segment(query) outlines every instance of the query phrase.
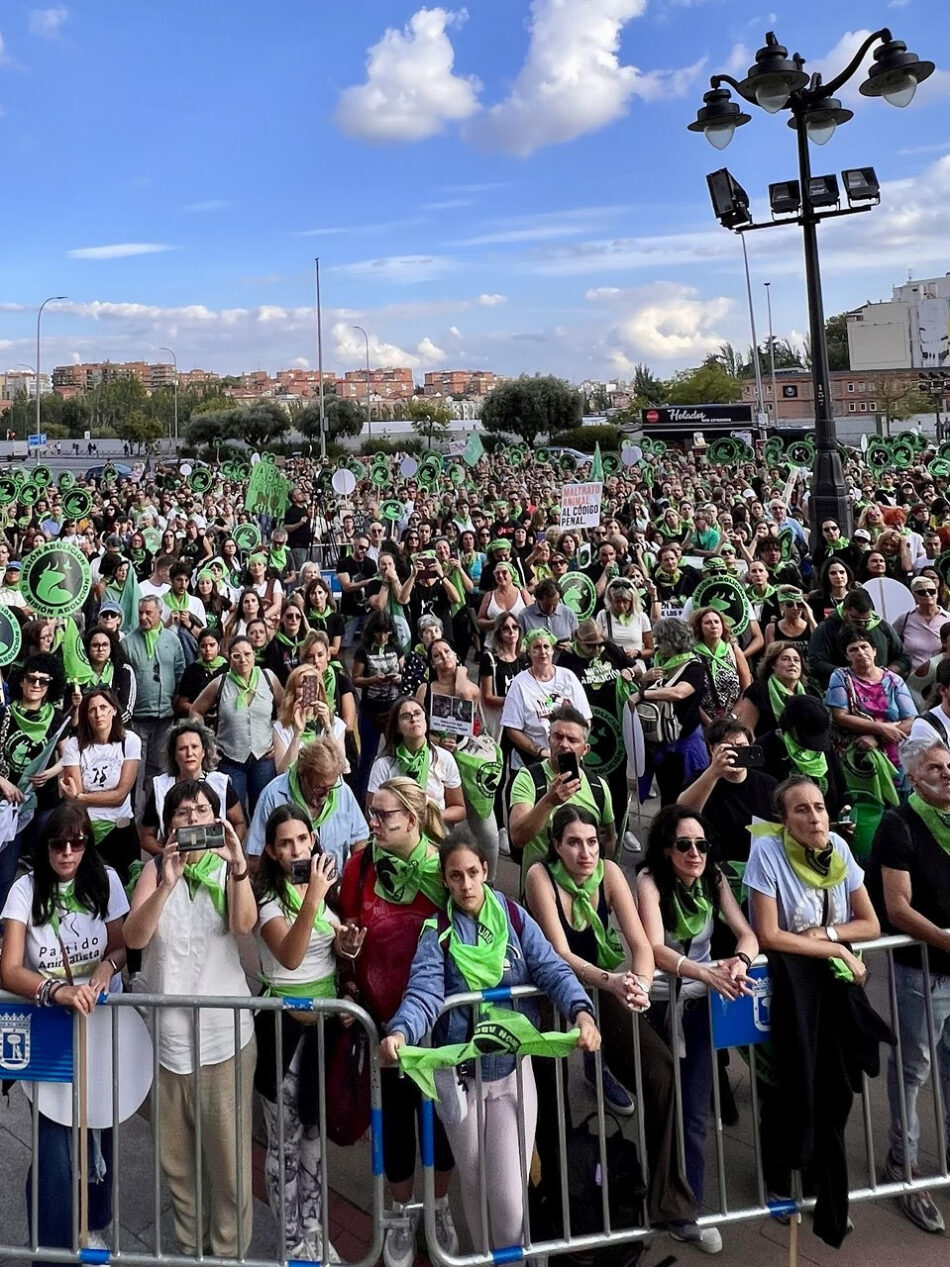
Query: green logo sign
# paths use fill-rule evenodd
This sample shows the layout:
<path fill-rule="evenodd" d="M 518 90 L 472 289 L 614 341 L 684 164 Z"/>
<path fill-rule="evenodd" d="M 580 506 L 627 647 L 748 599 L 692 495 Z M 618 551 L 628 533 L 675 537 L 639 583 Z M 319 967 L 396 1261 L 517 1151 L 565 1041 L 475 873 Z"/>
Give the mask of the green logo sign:
<path fill-rule="evenodd" d="M 233 534 L 233 538 L 240 549 L 244 551 L 250 551 L 260 544 L 261 540 L 260 530 L 256 524 L 250 523 L 238 525 Z"/>
<path fill-rule="evenodd" d="M 692 596 L 692 610 L 696 611 L 705 607 L 711 607 L 729 620 L 732 632 L 736 637 L 740 637 L 748 626 L 751 615 L 750 605 L 740 582 L 733 576 L 721 573 L 716 573 L 701 580 Z"/>
<path fill-rule="evenodd" d="M 5 666 L 14 661 L 19 653 L 21 645 L 21 626 L 8 607 L 0 606 L 0 667 Z"/>
<path fill-rule="evenodd" d="M 595 609 L 597 598 L 595 585 L 586 574 L 579 572 L 571 572 L 561 581 L 559 586 L 563 601 L 568 608 L 573 611 L 579 620 L 589 618 Z"/>
<path fill-rule="evenodd" d="M 24 561 L 21 582 L 21 588 L 28 605 L 41 616 L 58 619 L 72 614 L 80 609 L 89 593 L 91 585 L 91 571 L 86 559 L 77 547 L 53 541 L 29 553 Z"/>
<path fill-rule="evenodd" d="M 61 502 L 63 512 L 67 519 L 76 520 L 84 518 L 89 512 L 92 506 L 92 498 L 89 492 L 82 488 L 75 487 L 68 490 L 62 495 Z"/>

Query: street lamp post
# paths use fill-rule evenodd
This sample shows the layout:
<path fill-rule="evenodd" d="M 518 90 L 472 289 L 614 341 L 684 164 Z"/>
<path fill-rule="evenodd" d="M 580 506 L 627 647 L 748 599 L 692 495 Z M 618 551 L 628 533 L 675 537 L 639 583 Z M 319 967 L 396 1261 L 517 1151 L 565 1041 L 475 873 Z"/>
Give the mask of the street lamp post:
<path fill-rule="evenodd" d="M 774 340 L 771 299 L 771 282 L 767 281 L 763 284 L 766 290 L 769 331 L 770 369 L 772 400 L 772 410 L 773 426 L 777 426 L 777 397 Z"/>
<path fill-rule="evenodd" d="M 369 342 L 367 332 L 362 326 L 354 325 L 353 328 L 361 332 L 364 338 L 365 344 L 366 370 L 366 397 L 368 440 L 372 440 L 371 425 L 370 371 L 369 348 Z"/>
<path fill-rule="evenodd" d="M 174 378 L 174 389 L 173 418 L 175 450 L 176 454 L 178 450 L 178 385 L 177 360 L 175 352 L 170 348 L 166 346 L 159 345 L 157 350 L 166 352 L 172 357 Z"/>
<path fill-rule="evenodd" d="M 790 111 L 788 125 L 797 131 L 799 185 L 793 196 L 793 221 L 802 228 L 808 310 L 817 443 L 810 502 L 813 525 L 833 517 L 847 533 L 850 529 L 852 509 L 837 448 L 829 379 L 816 225 L 822 219 L 870 209 L 869 205 L 823 211 L 819 208 L 838 205 L 836 177 L 830 198 L 825 177 L 812 182 L 809 143 L 825 145 L 839 124 L 853 118 L 853 112 L 843 108 L 834 94 L 855 75 L 869 50 L 874 46 L 874 64 L 859 91 L 865 96 L 879 96 L 899 108 L 910 104 L 918 84 L 933 74 L 935 63 L 919 59 L 885 27 L 867 36 L 846 68 L 825 85 L 817 74 L 810 77 L 803 71 L 804 61 L 797 53 L 791 59 L 771 31 L 742 83 L 725 74 L 713 75 L 697 116 L 688 129 L 703 133 L 715 149 L 725 149 L 737 128 L 752 120 L 731 97 L 730 87 L 745 101 L 770 113 Z M 741 232 L 788 221 L 773 221 L 766 225 L 752 225 L 745 200 L 745 216 L 726 225 Z M 879 201 L 878 188 L 857 195 L 845 179 L 850 204 L 858 198 Z"/>
<path fill-rule="evenodd" d="M 37 313 L 35 386 L 36 390 L 35 413 L 35 433 L 38 437 L 41 433 L 41 381 L 40 377 L 41 363 L 41 320 L 43 312 L 47 304 L 68 299 L 65 295 L 47 297 L 40 306 Z"/>

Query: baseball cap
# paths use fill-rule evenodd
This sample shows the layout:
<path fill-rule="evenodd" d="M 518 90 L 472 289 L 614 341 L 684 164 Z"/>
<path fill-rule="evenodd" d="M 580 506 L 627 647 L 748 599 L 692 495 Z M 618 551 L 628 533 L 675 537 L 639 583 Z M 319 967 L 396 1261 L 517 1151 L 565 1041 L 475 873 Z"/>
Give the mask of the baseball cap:
<path fill-rule="evenodd" d="M 5 569 L 7 571 L 22 571 L 22 562 L 15 560 L 8 560 Z"/>
<path fill-rule="evenodd" d="M 870 542 L 871 538 L 869 531 L 863 528 L 858 528 L 853 534 L 853 540 L 861 540 Z"/>
<path fill-rule="evenodd" d="M 827 753 L 831 747 L 830 716 L 827 710 L 820 700 L 808 695 L 798 695 L 789 699 L 779 720 L 783 729 L 793 729 L 800 744 L 809 750 Z"/>
<path fill-rule="evenodd" d="M 123 615 L 121 607 L 115 602 L 108 601 L 102 604 L 99 609 L 99 616 L 111 614 L 115 614 L 121 616 Z"/>

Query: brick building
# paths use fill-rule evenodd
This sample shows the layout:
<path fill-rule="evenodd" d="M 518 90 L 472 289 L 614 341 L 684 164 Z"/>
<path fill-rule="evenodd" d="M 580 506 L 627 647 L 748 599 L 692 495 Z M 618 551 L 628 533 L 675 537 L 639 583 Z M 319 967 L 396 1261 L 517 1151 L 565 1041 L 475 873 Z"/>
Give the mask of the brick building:
<path fill-rule="evenodd" d="M 427 397 L 453 397 L 453 399 L 478 397 L 486 396 L 496 386 L 496 376 L 489 371 L 448 370 L 427 372 L 424 376 L 423 394 Z"/>
<path fill-rule="evenodd" d="M 901 369 L 875 372 L 843 370 L 829 372 L 833 418 L 840 418 L 884 414 L 887 408 L 886 400 L 916 388 L 920 377 L 918 371 Z M 813 426 L 815 414 L 813 385 L 810 371 L 798 369 L 775 370 L 777 410 L 773 408 L 772 381 L 769 372 L 762 375 L 763 404 L 765 412 L 779 423 Z M 755 379 L 747 379 L 743 384 L 742 402 L 755 403 Z"/>

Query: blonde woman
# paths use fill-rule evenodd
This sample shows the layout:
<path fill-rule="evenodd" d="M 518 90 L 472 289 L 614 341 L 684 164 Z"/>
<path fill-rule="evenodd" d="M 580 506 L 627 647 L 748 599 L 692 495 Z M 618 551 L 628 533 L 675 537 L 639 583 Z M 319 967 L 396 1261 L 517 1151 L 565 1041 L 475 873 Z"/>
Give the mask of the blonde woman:
<path fill-rule="evenodd" d="M 328 735 L 336 742 L 342 756 L 345 751 L 346 727 L 345 722 L 330 709 L 322 676 L 312 664 L 301 664 L 289 674 L 273 728 L 274 740 L 274 761 L 277 774 L 283 774 L 296 762 L 300 749 L 316 738 Z M 349 773 L 349 765 L 344 756 L 344 773 Z"/>

